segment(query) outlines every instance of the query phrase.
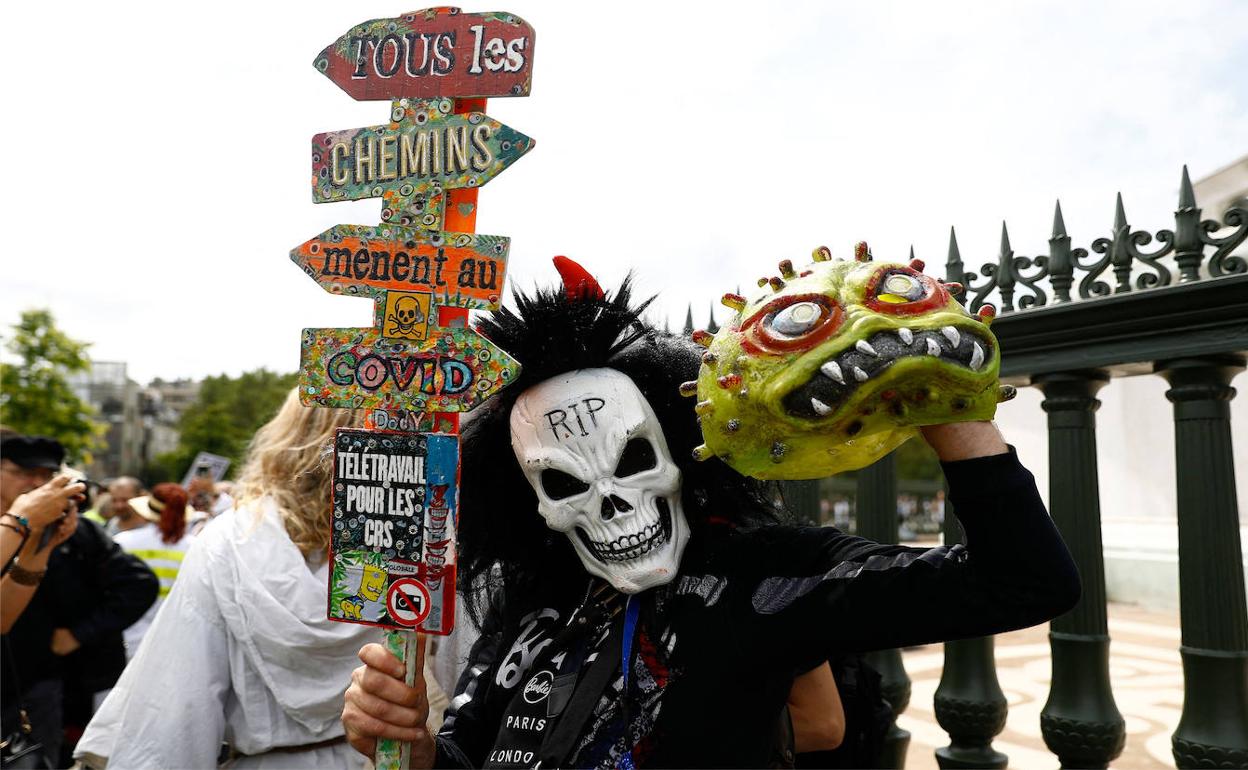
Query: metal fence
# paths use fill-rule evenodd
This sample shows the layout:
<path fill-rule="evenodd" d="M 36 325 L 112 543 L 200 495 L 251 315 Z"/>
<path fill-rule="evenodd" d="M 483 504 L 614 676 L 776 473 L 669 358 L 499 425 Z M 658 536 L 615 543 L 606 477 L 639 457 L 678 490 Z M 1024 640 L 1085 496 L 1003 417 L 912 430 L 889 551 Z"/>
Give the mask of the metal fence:
<path fill-rule="evenodd" d="M 1093 239 L 1087 248 L 1073 248 L 1058 203 L 1047 253 L 1022 257 L 1013 250 L 1004 224 L 997 258 L 975 271 L 967 270 L 951 230 L 945 280 L 963 284 L 971 311 L 995 300 L 1001 314 L 992 326 L 1001 346 L 1003 381 L 1040 388 L 1048 419 L 1051 513 L 1072 551 L 1083 580 L 1083 598 L 1073 610 L 1050 624 L 1053 681 L 1040 721 L 1045 743 L 1066 768 L 1104 767 L 1123 750 L 1125 723 L 1115 704 L 1109 677 L 1110 654 L 1098 487 L 1095 416 L 1098 391 L 1115 377 L 1152 374 L 1166 378 L 1174 418 L 1184 703 L 1172 746 L 1177 767 L 1248 767 L 1248 627 L 1230 428 L 1231 380 L 1248 362 L 1248 262 L 1232 253 L 1248 236 L 1248 208 L 1230 208 L 1219 220 L 1203 218 L 1184 167 L 1174 229 L 1136 230 L 1129 226 L 1120 195 L 1110 236 Z M 938 722 L 950 735 L 950 745 L 936 752 L 941 767 L 1000 768 L 1009 760 L 991 745 L 1005 724 L 1007 705 L 995 675 L 991 637 L 946 644 L 944 669 L 934 704 Z M 896 483 L 891 456 L 859 474 L 859 531 L 880 541 L 896 541 Z M 896 650 L 874 654 L 885 676 L 885 692 L 900 712 L 909 698 L 909 685 Z M 905 736 L 894 727 L 884 767 L 904 765 Z"/>

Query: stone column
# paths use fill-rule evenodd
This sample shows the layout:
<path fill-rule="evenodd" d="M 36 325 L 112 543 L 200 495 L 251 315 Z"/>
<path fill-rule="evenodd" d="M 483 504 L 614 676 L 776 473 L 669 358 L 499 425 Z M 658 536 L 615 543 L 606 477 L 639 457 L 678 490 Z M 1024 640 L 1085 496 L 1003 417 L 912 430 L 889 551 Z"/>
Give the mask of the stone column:
<path fill-rule="evenodd" d="M 1181 719 L 1171 741 L 1177 767 L 1248 767 L 1248 624 L 1232 450 L 1230 403 L 1236 392 L 1229 382 L 1246 367 L 1245 357 L 1237 354 L 1158 362 L 1155 370 L 1171 384 L 1166 397 L 1174 404 L 1180 594 L 1185 695 Z"/>
<path fill-rule="evenodd" d="M 857 478 L 857 535 L 882 543 L 898 543 L 897 494 L 895 456 L 891 453 L 858 473 Z M 893 649 L 869 653 L 865 656 L 869 664 L 880 672 L 882 694 L 892 707 L 895 715 L 900 715 L 909 704 L 911 684 L 905 672 L 900 651 Z M 894 721 L 888 732 L 878 767 L 903 769 L 911 733 L 898 727 Z"/>
<path fill-rule="evenodd" d="M 1094 414 L 1101 404 L 1094 395 L 1109 382 L 1108 374 L 1098 369 L 1039 375 L 1032 380 L 1045 395 L 1042 407 L 1048 414 L 1051 514 L 1075 560 L 1083 586 L 1082 597 L 1073 610 L 1051 622 L 1052 675 L 1049 697 L 1041 713 L 1041 729 L 1047 747 L 1057 755 L 1063 768 L 1104 768 L 1124 750 L 1125 724 L 1113 698 L 1109 674 L 1109 648 Z"/>

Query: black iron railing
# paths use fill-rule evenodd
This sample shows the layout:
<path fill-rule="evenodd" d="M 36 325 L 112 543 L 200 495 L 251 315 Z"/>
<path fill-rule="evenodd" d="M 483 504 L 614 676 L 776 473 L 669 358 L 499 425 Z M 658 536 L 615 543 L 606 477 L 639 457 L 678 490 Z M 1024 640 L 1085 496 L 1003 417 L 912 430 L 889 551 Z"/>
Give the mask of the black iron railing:
<path fill-rule="evenodd" d="M 972 312 L 992 301 L 1001 313 L 992 326 L 1002 349 L 1002 380 L 1041 389 L 1048 418 L 1051 514 L 1070 546 L 1083 578 L 1084 595 L 1074 610 L 1050 624 L 1053 679 L 1040 724 L 1046 744 L 1066 768 L 1106 767 L 1124 748 L 1125 724 L 1112 695 L 1096 445 L 1097 392 L 1120 376 L 1155 374 L 1167 379 L 1174 416 L 1184 701 L 1181 719 L 1171 743 L 1177 767 L 1248 767 L 1248 627 L 1230 423 L 1231 379 L 1248 366 L 1248 260 L 1233 253 L 1248 237 L 1248 208 L 1230 207 L 1219 220 L 1204 219 L 1184 167 L 1174 228 L 1151 231 L 1132 229 L 1119 194 L 1111 234 L 1075 249 L 1058 203 L 1047 253 L 1021 257 L 1013 249 L 1004 223 L 998 255 L 976 271 L 967 269 L 951 229 L 944 280 L 966 286 L 965 301 Z M 991 638 L 950 643 L 935 705 L 939 723 L 950 735 L 951 745 L 936 752 L 942 768 L 1004 768 L 1009 760 L 990 746 L 1006 716 L 992 661 Z M 888 541 L 896 535 L 895 495 L 879 488 L 893 478 L 891 456 L 859 476 L 858 530 Z M 898 700 L 910 689 L 897 654 L 880 653 Z M 900 767 L 904 761 L 904 739 L 897 733 L 882 767 Z"/>

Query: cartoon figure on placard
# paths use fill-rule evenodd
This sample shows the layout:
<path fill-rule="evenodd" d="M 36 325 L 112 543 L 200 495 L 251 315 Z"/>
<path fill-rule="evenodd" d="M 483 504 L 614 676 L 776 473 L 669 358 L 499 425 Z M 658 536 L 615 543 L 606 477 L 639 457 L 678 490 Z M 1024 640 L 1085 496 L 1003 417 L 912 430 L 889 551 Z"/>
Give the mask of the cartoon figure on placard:
<path fill-rule="evenodd" d="M 342 600 L 340 606 L 344 617 L 355 620 L 378 621 L 384 617 L 385 611 L 383 596 L 387 581 L 387 571 L 378 567 L 364 564 L 358 591 L 355 595 L 349 596 Z"/>

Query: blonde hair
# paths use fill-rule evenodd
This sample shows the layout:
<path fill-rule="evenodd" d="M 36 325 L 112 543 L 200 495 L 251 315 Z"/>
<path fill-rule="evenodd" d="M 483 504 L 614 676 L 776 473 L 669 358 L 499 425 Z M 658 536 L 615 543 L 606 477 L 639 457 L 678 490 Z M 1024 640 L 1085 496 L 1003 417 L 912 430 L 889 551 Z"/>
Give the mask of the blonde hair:
<path fill-rule="evenodd" d="M 332 502 L 332 453 L 335 430 L 341 427 L 360 427 L 363 423 L 363 412 L 356 410 L 304 407 L 299 400 L 297 390 L 292 389 L 276 416 L 257 431 L 251 442 L 238 483 L 238 499 L 241 506 L 268 498 L 276 505 L 291 540 L 305 556 L 326 551 L 330 543 Z"/>

